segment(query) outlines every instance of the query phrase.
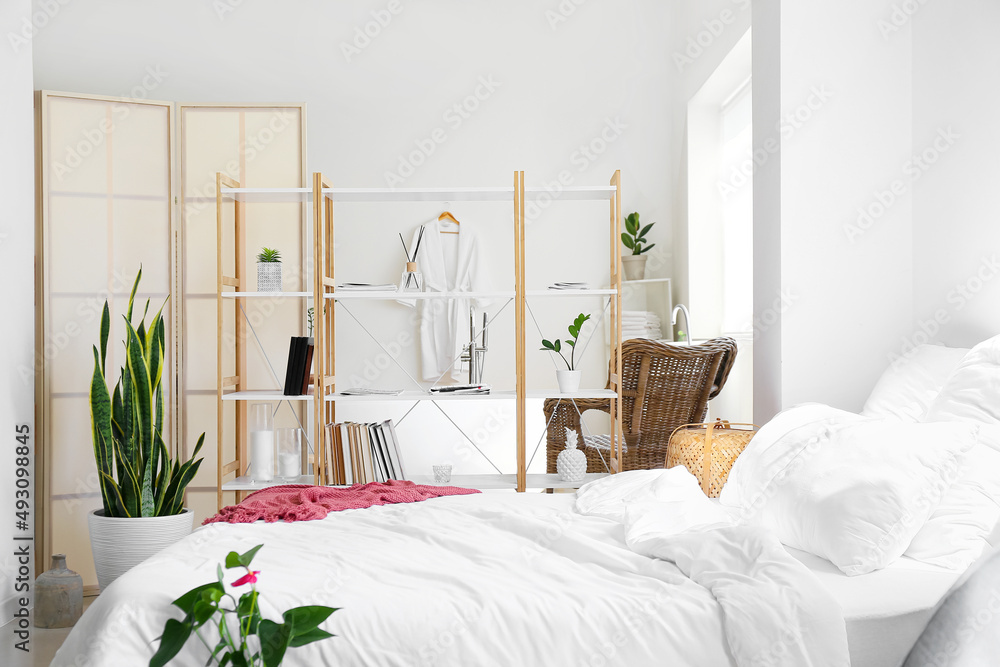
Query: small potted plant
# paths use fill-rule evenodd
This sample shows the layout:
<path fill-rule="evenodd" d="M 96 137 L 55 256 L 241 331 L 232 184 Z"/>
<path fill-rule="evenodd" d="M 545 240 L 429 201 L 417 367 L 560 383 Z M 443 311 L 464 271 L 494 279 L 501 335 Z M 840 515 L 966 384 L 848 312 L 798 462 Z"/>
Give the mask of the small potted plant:
<path fill-rule="evenodd" d="M 646 235 L 656 223 L 652 223 L 640 228 L 639 215 L 636 211 L 625 217 L 625 225 L 626 231 L 622 233 L 621 238 L 623 245 L 631 251 L 631 255 L 623 255 L 622 260 L 625 280 L 642 280 L 645 276 L 645 267 L 647 258 L 644 254 L 653 248 L 655 244 L 644 245 L 647 243 Z"/>
<path fill-rule="evenodd" d="M 193 512 L 184 507 L 185 491 L 198 472 L 202 459 L 197 457 L 204 443 L 205 433 L 201 434 L 189 461 L 173 460 L 162 435 L 164 420 L 164 395 L 160 380 L 164 377 L 165 329 L 161 306 L 147 328 L 145 317 L 149 301 L 137 326 L 132 326 L 133 302 L 142 274 L 140 269 L 130 295 L 125 321 L 124 364 L 113 390 L 106 380 L 107 345 L 110 328 L 109 306 L 106 300 L 100 326 L 100 348 L 93 346 L 94 366 L 89 395 L 92 424 L 92 439 L 103 506 L 88 515 L 90 538 L 99 585 L 102 591 L 124 572 L 190 533 L 193 526 Z"/>
<path fill-rule="evenodd" d="M 282 287 L 282 277 L 281 258 L 279 250 L 263 247 L 257 257 L 257 287 L 259 292 L 280 292 Z"/>
<path fill-rule="evenodd" d="M 581 372 L 575 368 L 575 353 L 582 326 L 590 318 L 589 314 L 580 313 L 568 328 L 571 338 L 567 339 L 566 344 L 572 349 L 570 359 L 566 358 L 563 353 L 562 342 L 558 339 L 551 341 L 543 339 L 541 350 L 557 353 L 567 366 L 567 370 L 557 370 L 557 382 L 561 393 L 571 393 L 579 390 L 581 378 Z"/>

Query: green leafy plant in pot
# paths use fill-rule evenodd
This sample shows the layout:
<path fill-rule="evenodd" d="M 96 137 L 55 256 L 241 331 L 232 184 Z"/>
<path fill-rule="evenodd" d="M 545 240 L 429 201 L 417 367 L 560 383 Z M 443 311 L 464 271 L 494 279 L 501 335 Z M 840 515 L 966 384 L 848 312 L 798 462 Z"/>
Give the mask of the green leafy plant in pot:
<path fill-rule="evenodd" d="M 183 506 L 185 490 L 198 472 L 202 459 L 195 459 L 203 446 L 205 434 L 201 433 L 191 458 L 185 462 L 173 460 L 163 437 L 164 397 L 161 384 L 165 354 L 165 327 L 161 307 L 147 327 L 148 299 L 138 326 L 133 326 L 133 303 L 142 274 L 141 267 L 133 285 L 124 319 L 126 328 L 125 363 L 113 391 L 106 382 L 107 345 L 110 329 L 110 309 L 106 300 L 100 324 L 100 349 L 93 347 L 95 365 L 89 392 L 92 428 L 92 439 L 103 506 L 88 515 L 91 541 L 99 583 L 102 590 L 128 569 L 191 532 L 194 514 Z"/>
<path fill-rule="evenodd" d="M 263 247 L 257 256 L 257 286 L 259 292 L 280 292 L 282 287 L 282 268 L 280 250 Z"/>
<path fill-rule="evenodd" d="M 642 280 L 645 276 L 645 267 L 647 258 L 644 254 L 653 248 L 655 244 L 647 244 L 646 236 L 655 224 L 654 222 L 641 227 L 638 212 L 631 212 L 625 219 L 625 231 L 620 235 L 624 247 L 631 250 L 631 254 L 621 256 L 625 280 Z"/>
<path fill-rule="evenodd" d="M 575 366 L 576 361 L 575 357 L 576 349 L 582 327 L 591 316 L 587 314 L 580 313 L 568 327 L 568 331 L 571 337 L 566 340 L 566 344 L 570 349 L 570 356 L 568 360 L 563 353 L 563 347 L 560 338 L 552 341 L 543 338 L 541 350 L 557 353 L 566 365 L 566 370 L 557 370 L 557 380 L 560 392 L 565 393 L 578 392 L 581 379 L 581 371 L 577 370 Z"/>

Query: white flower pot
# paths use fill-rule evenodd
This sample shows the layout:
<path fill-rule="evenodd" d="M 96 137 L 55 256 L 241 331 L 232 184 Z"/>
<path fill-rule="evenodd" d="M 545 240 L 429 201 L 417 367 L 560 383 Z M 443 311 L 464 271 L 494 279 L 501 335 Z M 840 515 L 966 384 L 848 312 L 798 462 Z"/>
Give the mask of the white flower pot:
<path fill-rule="evenodd" d="M 647 255 L 623 255 L 622 258 L 623 271 L 625 280 L 643 280 L 645 277 L 645 267 L 647 259 Z"/>
<path fill-rule="evenodd" d="M 281 262 L 257 262 L 257 291 L 262 292 L 280 292 L 282 288 L 282 267 Z"/>
<path fill-rule="evenodd" d="M 578 391 L 580 386 L 582 371 L 578 370 L 556 370 L 559 391 L 562 393 L 573 393 Z"/>
<path fill-rule="evenodd" d="M 192 532 L 194 516 L 190 509 L 183 509 L 180 514 L 160 517 L 127 518 L 105 517 L 103 508 L 88 513 L 89 534 L 99 585 L 102 591 L 122 574 L 165 548 L 175 543 Z"/>

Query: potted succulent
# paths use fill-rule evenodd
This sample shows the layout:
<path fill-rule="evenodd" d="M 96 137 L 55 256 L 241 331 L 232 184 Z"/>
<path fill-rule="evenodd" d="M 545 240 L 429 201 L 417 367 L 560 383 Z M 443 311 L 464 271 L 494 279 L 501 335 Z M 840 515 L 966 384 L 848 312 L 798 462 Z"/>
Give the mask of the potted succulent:
<path fill-rule="evenodd" d="M 257 288 L 259 292 L 280 292 L 282 287 L 282 277 L 281 258 L 279 250 L 263 247 L 257 256 Z"/>
<path fill-rule="evenodd" d="M 100 349 L 93 347 L 95 365 L 89 393 L 92 425 L 92 438 L 103 506 L 88 515 L 91 544 L 100 588 L 104 589 L 125 571 L 191 532 L 194 514 L 183 506 L 185 490 L 198 472 L 202 459 L 195 459 L 204 444 L 205 433 L 201 434 L 191 458 L 185 462 L 173 460 L 162 436 L 164 399 L 161 383 L 165 350 L 165 329 L 161 307 L 147 328 L 145 320 L 149 302 L 137 327 L 132 325 L 133 303 L 142 273 L 140 268 L 130 295 L 125 321 L 125 362 L 113 391 L 106 382 L 107 343 L 110 327 L 108 302 L 104 306 L 100 331 Z"/>
<path fill-rule="evenodd" d="M 575 352 L 582 325 L 591 318 L 589 314 L 580 313 L 568 328 L 571 338 L 567 339 L 566 344 L 572 349 L 570 359 L 564 357 L 562 344 L 560 340 L 551 341 L 543 339 L 541 350 L 557 353 L 567 366 L 567 370 L 557 370 L 557 382 L 561 393 L 571 393 L 579 390 L 581 378 L 581 372 L 575 368 Z"/>
<path fill-rule="evenodd" d="M 623 245 L 631 251 L 631 255 L 623 255 L 622 260 L 625 280 L 642 280 L 645 276 L 645 267 L 647 258 L 643 255 L 655 246 L 655 244 L 646 245 L 646 235 L 656 223 L 652 223 L 640 228 L 639 215 L 636 211 L 625 217 L 625 225 L 626 231 L 622 233 L 621 238 Z"/>

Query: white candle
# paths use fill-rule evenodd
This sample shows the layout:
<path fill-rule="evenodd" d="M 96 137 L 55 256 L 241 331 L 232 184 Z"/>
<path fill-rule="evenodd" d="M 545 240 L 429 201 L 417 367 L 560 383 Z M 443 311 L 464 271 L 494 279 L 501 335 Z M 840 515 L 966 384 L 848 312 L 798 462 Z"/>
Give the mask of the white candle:
<path fill-rule="evenodd" d="M 288 453 L 279 453 L 278 462 L 279 477 L 287 480 L 296 479 L 301 475 L 300 454 L 293 452 Z"/>
<path fill-rule="evenodd" d="M 274 438 L 273 431 L 250 431 L 250 460 L 251 480 L 256 481 L 272 481 L 274 474 Z"/>

